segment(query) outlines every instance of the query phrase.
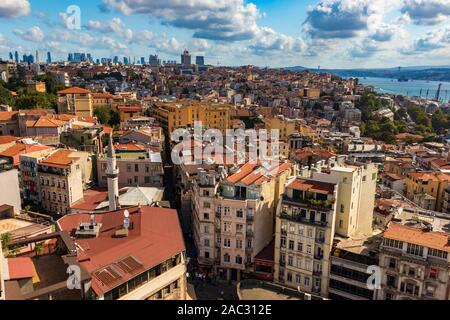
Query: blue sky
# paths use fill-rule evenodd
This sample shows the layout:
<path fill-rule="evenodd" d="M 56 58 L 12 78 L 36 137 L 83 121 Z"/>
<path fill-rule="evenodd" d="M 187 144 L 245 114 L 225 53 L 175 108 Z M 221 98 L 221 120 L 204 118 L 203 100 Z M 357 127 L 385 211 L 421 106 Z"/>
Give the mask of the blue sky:
<path fill-rule="evenodd" d="M 310 67 L 320 66 L 329 68 L 372 67 L 385 67 L 415 65 L 450 65 L 450 0 L 243 0 L 58 0 L 2 0 L 0 4 L 0 57 L 7 58 L 9 52 L 18 50 L 20 54 L 39 51 L 42 58 L 50 50 L 55 60 L 66 58 L 69 52 L 90 52 L 95 58 L 119 56 L 143 57 L 156 53 L 163 59 L 178 59 L 183 48 L 187 48 L 195 55 L 205 55 L 207 63 L 226 65 L 254 64 L 260 66 L 281 67 L 299 65 Z M 80 29 L 72 29 L 70 16 L 65 12 L 71 4 L 80 7 Z"/>

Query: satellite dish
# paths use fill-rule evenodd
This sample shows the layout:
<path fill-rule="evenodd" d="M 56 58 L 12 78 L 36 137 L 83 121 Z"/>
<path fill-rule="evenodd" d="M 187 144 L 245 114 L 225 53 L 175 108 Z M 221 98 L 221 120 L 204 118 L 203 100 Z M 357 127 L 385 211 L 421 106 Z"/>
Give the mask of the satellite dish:
<path fill-rule="evenodd" d="M 124 213 L 125 218 L 128 218 L 129 216 L 130 215 L 128 210 L 125 210 Z"/>

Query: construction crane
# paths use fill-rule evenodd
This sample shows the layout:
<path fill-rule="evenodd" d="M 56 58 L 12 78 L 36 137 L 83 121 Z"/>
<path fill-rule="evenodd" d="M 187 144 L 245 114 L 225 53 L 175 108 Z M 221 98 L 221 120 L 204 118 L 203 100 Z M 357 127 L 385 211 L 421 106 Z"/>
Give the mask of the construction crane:
<path fill-rule="evenodd" d="M 441 89 L 442 87 L 442 83 L 440 83 L 438 87 L 438 91 L 437 89 L 435 100 L 438 101 L 439 101 Z"/>

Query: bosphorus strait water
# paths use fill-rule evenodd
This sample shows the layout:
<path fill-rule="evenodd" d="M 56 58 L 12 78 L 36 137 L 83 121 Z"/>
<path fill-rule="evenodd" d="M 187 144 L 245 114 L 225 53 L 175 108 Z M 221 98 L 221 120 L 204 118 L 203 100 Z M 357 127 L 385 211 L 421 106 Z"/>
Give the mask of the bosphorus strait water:
<path fill-rule="evenodd" d="M 374 86 L 376 92 L 380 93 L 395 94 L 407 96 L 420 96 L 426 99 L 428 91 L 428 98 L 435 98 L 439 85 L 442 84 L 441 88 L 440 97 L 441 102 L 450 100 L 450 82 L 427 81 L 423 80 L 410 80 L 407 82 L 400 82 L 396 79 L 367 77 L 367 78 L 359 77 L 359 82 L 367 86 Z"/>

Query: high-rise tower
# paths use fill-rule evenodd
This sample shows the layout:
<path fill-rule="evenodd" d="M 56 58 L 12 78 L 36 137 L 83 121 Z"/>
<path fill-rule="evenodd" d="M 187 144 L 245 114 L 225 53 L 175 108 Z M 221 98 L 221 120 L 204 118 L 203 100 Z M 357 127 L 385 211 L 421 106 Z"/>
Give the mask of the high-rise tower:
<path fill-rule="evenodd" d="M 112 140 L 112 136 L 110 136 L 107 156 L 108 156 L 106 173 L 107 177 L 108 192 L 109 206 L 110 211 L 114 211 L 118 210 L 119 206 L 119 193 L 118 180 L 119 170 L 116 161 L 116 157 Z"/>

